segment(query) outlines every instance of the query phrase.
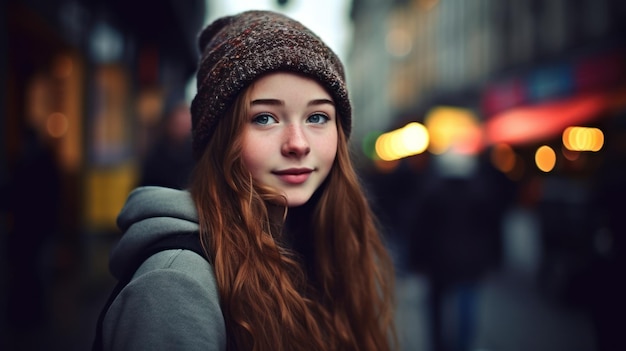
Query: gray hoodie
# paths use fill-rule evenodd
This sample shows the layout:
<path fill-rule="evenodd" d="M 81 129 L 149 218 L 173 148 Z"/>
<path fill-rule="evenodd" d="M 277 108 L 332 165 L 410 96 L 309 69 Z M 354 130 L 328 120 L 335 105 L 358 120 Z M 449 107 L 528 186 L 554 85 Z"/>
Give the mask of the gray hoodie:
<path fill-rule="evenodd" d="M 226 350 L 226 334 L 224 320 L 220 309 L 218 291 L 213 268 L 203 257 L 190 250 L 172 249 L 156 253 L 141 263 L 130 282 L 120 293 L 111 305 L 103 321 L 103 336 L 104 350 Z M 113 275 L 119 279 L 136 267 L 133 263 L 141 256 L 145 249 L 162 238 L 182 233 L 196 233 L 198 229 L 196 210 L 189 192 L 159 187 L 141 187 L 131 193 L 118 218 L 118 225 L 124 234 L 111 253 L 110 268 Z"/>

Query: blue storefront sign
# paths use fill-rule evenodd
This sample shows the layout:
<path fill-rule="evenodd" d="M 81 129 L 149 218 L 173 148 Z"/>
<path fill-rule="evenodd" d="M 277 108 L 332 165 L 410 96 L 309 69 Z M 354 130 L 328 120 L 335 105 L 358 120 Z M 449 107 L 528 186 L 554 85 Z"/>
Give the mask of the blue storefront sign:
<path fill-rule="evenodd" d="M 574 77 L 572 64 L 560 64 L 551 66 L 539 68 L 531 72 L 527 78 L 527 86 L 528 98 L 531 103 L 539 102 L 551 99 L 568 96 L 572 94 L 574 87 Z"/>

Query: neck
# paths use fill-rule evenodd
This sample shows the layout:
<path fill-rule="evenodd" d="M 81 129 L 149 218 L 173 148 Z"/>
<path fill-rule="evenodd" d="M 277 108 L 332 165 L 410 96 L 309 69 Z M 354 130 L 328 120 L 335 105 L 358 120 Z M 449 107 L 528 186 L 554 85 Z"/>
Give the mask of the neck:
<path fill-rule="evenodd" d="M 312 219 L 316 210 L 316 208 L 321 196 L 321 191 L 319 188 L 304 205 L 294 207 L 290 207 L 288 210 L 283 233 L 287 238 L 292 238 L 295 236 L 300 237 L 305 236 L 309 238 L 312 244 L 313 226 Z"/>
<path fill-rule="evenodd" d="M 314 226 L 313 219 L 320 197 L 321 192 L 318 190 L 313 195 L 309 201 L 301 206 L 289 208 L 282 232 L 282 241 L 283 245 L 298 255 L 303 270 L 309 278 L 310 283 L 315 281 L 315 253 Z"/>

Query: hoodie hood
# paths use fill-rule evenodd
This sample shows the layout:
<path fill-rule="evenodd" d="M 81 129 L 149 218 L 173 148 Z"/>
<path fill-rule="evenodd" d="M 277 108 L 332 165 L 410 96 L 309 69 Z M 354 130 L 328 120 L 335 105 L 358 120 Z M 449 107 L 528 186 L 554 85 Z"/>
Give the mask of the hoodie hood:
<path fill-rule="evenodd" d="M 133 274 L 146 249 L 157 242 L 169 236 L 192 233 L 198 233 L 199 229 L 197 211 L 194 203 L 188 191 L 152 186 L 136 188 L 130 194 L 117 219 L 117 224 L 123 234 L 121 238 L 111 252 L 110 261 L 110 269 L 113 275 L 118 279 L 128 274 Z"/>

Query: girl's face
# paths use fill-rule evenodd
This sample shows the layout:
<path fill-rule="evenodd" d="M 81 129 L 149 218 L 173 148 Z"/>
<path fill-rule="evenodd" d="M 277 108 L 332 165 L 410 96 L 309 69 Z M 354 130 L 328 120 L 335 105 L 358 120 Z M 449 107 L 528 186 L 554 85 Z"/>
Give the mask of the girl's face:
<path fill-rule="evenodd" d="M 253 84 L 250 91 L 245 125 L 243 135 L 243 161 L 255 180 L 264 185 L 272 187 L 285 195 L 288 207 L 299 206 L 307 202 L 329 173 L 336 156 L 338 137 L 335 106 L 331 97 L 320 84 L 314 80 L 291 73 L 276 72 L 262 77 Z"/>

